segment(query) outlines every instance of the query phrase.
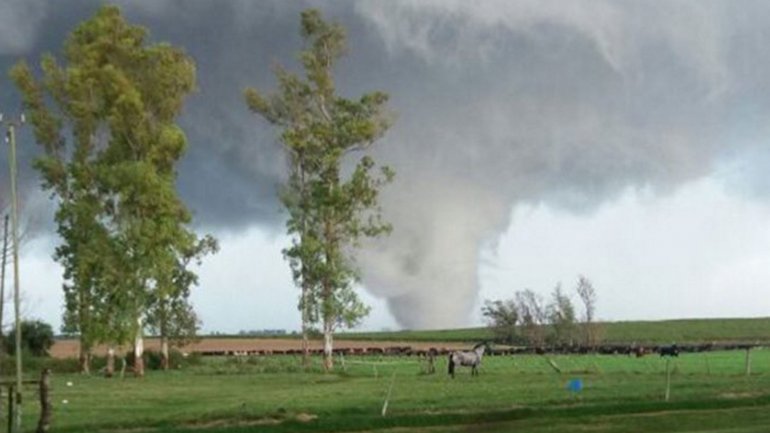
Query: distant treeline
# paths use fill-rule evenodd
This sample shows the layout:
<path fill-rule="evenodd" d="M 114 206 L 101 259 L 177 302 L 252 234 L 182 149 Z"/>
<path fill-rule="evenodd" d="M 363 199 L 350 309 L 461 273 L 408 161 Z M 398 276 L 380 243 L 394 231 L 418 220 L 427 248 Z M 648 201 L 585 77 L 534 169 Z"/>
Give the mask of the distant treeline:
<path fill-rule="evenodd" d="M 675 343 L 682 344 L 689 343 L 693 344 L 721 342 L 754 343 L 770 343 L 770 318 L 761 318 L 699 319 L 685 319 L 654 321 L 636 321 L 600 322 L 604 332 L 603 344 L 645 344 L 662 345 Z M 441 330 L 405 331 L 346 333 L 339 334 L 336 338 L 340 340 L 405 341 L 419 341 L 472 342 L 495 339 L 495 333 L 488 327 Z"/>

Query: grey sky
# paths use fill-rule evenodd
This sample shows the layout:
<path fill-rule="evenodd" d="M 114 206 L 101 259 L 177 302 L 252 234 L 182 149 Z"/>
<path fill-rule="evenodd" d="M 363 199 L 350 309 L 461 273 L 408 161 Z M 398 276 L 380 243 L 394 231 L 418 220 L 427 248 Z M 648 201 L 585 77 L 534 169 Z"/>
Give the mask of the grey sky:
<path fill-rule="evenodd" d="M 368 246 L 359 257 L 375 312 L 365 326 L 445 327 L 479 323 L 478 299 L 510 296 L 513 291 L 529 287 L 546 295 L 559 280 L 570 289 L 581 272 L 595 281 L 600 297 L 600 317 L 616 319 L 768 314 L 765 286 L 770 283 L 767 229 L 770 153 L 767 149 L 770 80 L 769 3 L 745 1 L 622 2 L 502 1 L 471 2 L 455 0 L 327 2 L 146 0 L 120 2 L 130 20 L 150 27 L 153 39 L 181 45 L 198 61 L 199 92 L 188 101 L 182 121 L 190 140 L 190 151 L 180 167 L 179 191 L 196 214 L 198 227 L 222 237 L 222 253 L 204 264 L 195 300 L 208 329 L 296 327 L 295 296 L 280 250 L 286 242 L 275 192 L 283 167 L 274 132 L 247 112 L 240 97 L 244 86 L 273 87 L 271 67 L 275 62 L 296 68 L 299 11 L 311 3 L 349 29 L 350 53 L 337 70 L 342 93 L 353 95 L 378 88 L 389 93 L 398 122 L 373 151 L 377 159 L 394 166 L 398 179 L 385 194 L 384 206 L 396 230 L 389 239 Z M 0 67 L 5 69 L 21 56 L 36 60 L 43 51 L 59 51 L 64 34 L 98 7 L 95 1 L 50 2 L 10 1 L 0 6 Z M 49 260 L 54 240 L 47 230 L 27 251 L 27 282 L 39 316 L 57 323 L 61 306 L 47 295 L 60 296 L 57 268 Z M 10 85 L 0 86 L 0 99 L 7 107 L 18 103 Z M 34 191 L 34 174 L 27 171 L 25 184 Z M 36 151 L 27 136 L 26 161 Z"/>

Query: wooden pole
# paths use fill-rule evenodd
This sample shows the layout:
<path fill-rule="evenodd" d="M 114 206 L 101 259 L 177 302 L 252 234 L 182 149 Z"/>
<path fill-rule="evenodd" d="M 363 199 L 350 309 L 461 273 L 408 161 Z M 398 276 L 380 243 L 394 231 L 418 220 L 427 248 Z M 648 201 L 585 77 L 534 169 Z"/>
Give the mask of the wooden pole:
<path fill-rule="evenodd" d="M 668 402 L 670 397 L 670 356 L 666 361 L 666 386 L 665 397 L 665 401 Z"/>
<path fill-rule="evenodd" d="M 750 355 L 751 351 L 751 347 L 747 347 L 746 350 L 745 369 L 745 373 L 748 377 L 751 373 L 751 360 Z"/>
<path fill-rule="evenodd" d="M 13 431 L 13 424 L 14 416 L 13 418 L 14 408 L 14 387 L 12 383 L 8 387 L 8 411 L 7 428 L 7 432 L 10 433 Z"/>
<path fill-rule="evenodd" d="M 9 123 L 8 136 L 10 143 L 10 153 L 9 158 L 11 177 L 12 213 L 11 211 L 12 234 L 12 245 L 14 276 L 14 299 L 15 321 L 16 384 L 15 408 L 14 413 L 15 417 L 14 430 L 17 433 L 21 432 L 21 409 L 22 365 L 21 330 L 20 306 L 19 259 L 18 212 L 17 177 L 16 143 L 15 136 L 15 123 Z"/>
<path fill-rule="evenodd" d="M 49 431 L 50 427 L 52 412 L 52 406 L 50 396 L 50 370 L 46 368 L 42 372 L 39 387 L 41 409 L 40 416 L 36 433 L 45 433 Z"/>
<path fill-rule="evenodd" d="M 3 235 L 3 239 L 2 254 L 0 268 L 0 336 L 2 336 L 3 317 L 5 294 L 5 280 L 8 251 L 8 236 L 9 214 L 4 214 Z"/>
<path fill-rule="evenodd" d="M 0 346 L 2 345 L 5 337 L 3 334 L 3 317 L 5 294 L 5 284 L 6 268 L 8 252 L 8 234 L 9 216 L 6 212 L 4 216 L 3 231 L 3 237 L 2 254 L 0 268 Z M 0 361 L 2 361 L 5 354 L 4 348 L 0 347 Z M 0 407 L 2 400 L 0 397 Z"/>

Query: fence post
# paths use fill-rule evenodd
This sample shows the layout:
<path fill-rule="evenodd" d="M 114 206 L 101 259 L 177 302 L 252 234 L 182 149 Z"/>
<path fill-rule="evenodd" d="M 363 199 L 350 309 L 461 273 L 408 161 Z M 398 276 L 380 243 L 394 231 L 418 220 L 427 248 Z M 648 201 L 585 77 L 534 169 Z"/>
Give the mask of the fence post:
<path fill-rule="evenodd" d="M 47 368 L 42 371 L 39 387 L 41 409 L 40 416 L 36 433 L 45 433 L 49 431 L 50 427 L 52 408 L 49 390 L 50 392 L 50 369 Z"/>
<path fill-rule="evenodd" d="M 745 368 L 746 374 L 748 377 L 751 373 L 751 361 L 750 356 L 751 348 L 749 345 L 746 349 L 746 355 Z"/>
<path fill-rule="evenodd" d="M 13 431 L 14 399 L 14 387 L 12 383 L 8 387 L 8 423 L 7 430 L 9 433 Z"/>
<path fill-rule="evenodd" d="M 666 364 L 666 382 L 665 401 L 667 402 L 669 401 L 670 393 L 670 357 L 667 357 Z"/>

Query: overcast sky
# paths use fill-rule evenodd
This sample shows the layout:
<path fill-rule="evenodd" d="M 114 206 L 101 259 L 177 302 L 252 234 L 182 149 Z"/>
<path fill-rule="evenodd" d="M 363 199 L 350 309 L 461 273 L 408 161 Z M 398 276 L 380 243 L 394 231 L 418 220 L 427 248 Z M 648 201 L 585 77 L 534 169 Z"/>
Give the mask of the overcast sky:
<path fill-rule="evenodd" d="M 341 93 L 352 96 L 375 89 L 388 92 L 398 120 L 373 150 L 374 158 L 395 168 L 397 179 L 384 193 L 382 205 L 395 230 L 388 239 L 367 245 L 357 257 L 364 273 L 363 297 L 374 307 L 364 329 L 449 327 L 481 324 L 481 301 L 511 297 L 516 290 L 531 289 L 546 297 L 559 281 L 571 294 L 580 273 L 592 280 L 599 295 L 598 316 L 606 320 L 762 316 L 770 314 L 770 42 L 770 3 L 762 1 L 694 1 L 660 2 L 510 0 L 471 2 L 461 0 L 293 2 L 282 1 L 148 0 L 119 2 L 129 20 L 150 28 L 152 40 L 181 45 L 197 62 L 199 91 L 187 101 L 181 122 L 189 137 L 189 152 L 179 167 L 179 192 L 196 215 L 196 231 L 213 233 L 221 240 L 222 252 L 204 262 L 193 298 L 207 331 L 298 327 L 297 294 L 280 251 L 288 243 L 275 193 L 285 170 L 274 130 L 246 110 L 241 94 L 246 85 L 273 90 L 272 64 L 297 68 L 299 12 L 311 4 L 348 29 L 350 51 L 336 72 Z M 35 63 L 46 50 L 59 55 L 66 34 L 98 8 L 98 1 L 7 0 L 0 4 L 0 69 L 5 70 L 21 57 Z M 41 219 L 36 238 L 24 246 L 21 277 L 28 313 L 59 326 L 62 307 L 61 268 L 49 258 L 58 240 L 53 233 L 50 205 L 28 164 L 38 150 L 29 132 L 22 135 L 23 184 L 30 211 Z M 18 96 L 8 81 L 0 85 L 0 105 L 6 113 L 18 106 Z"/>

